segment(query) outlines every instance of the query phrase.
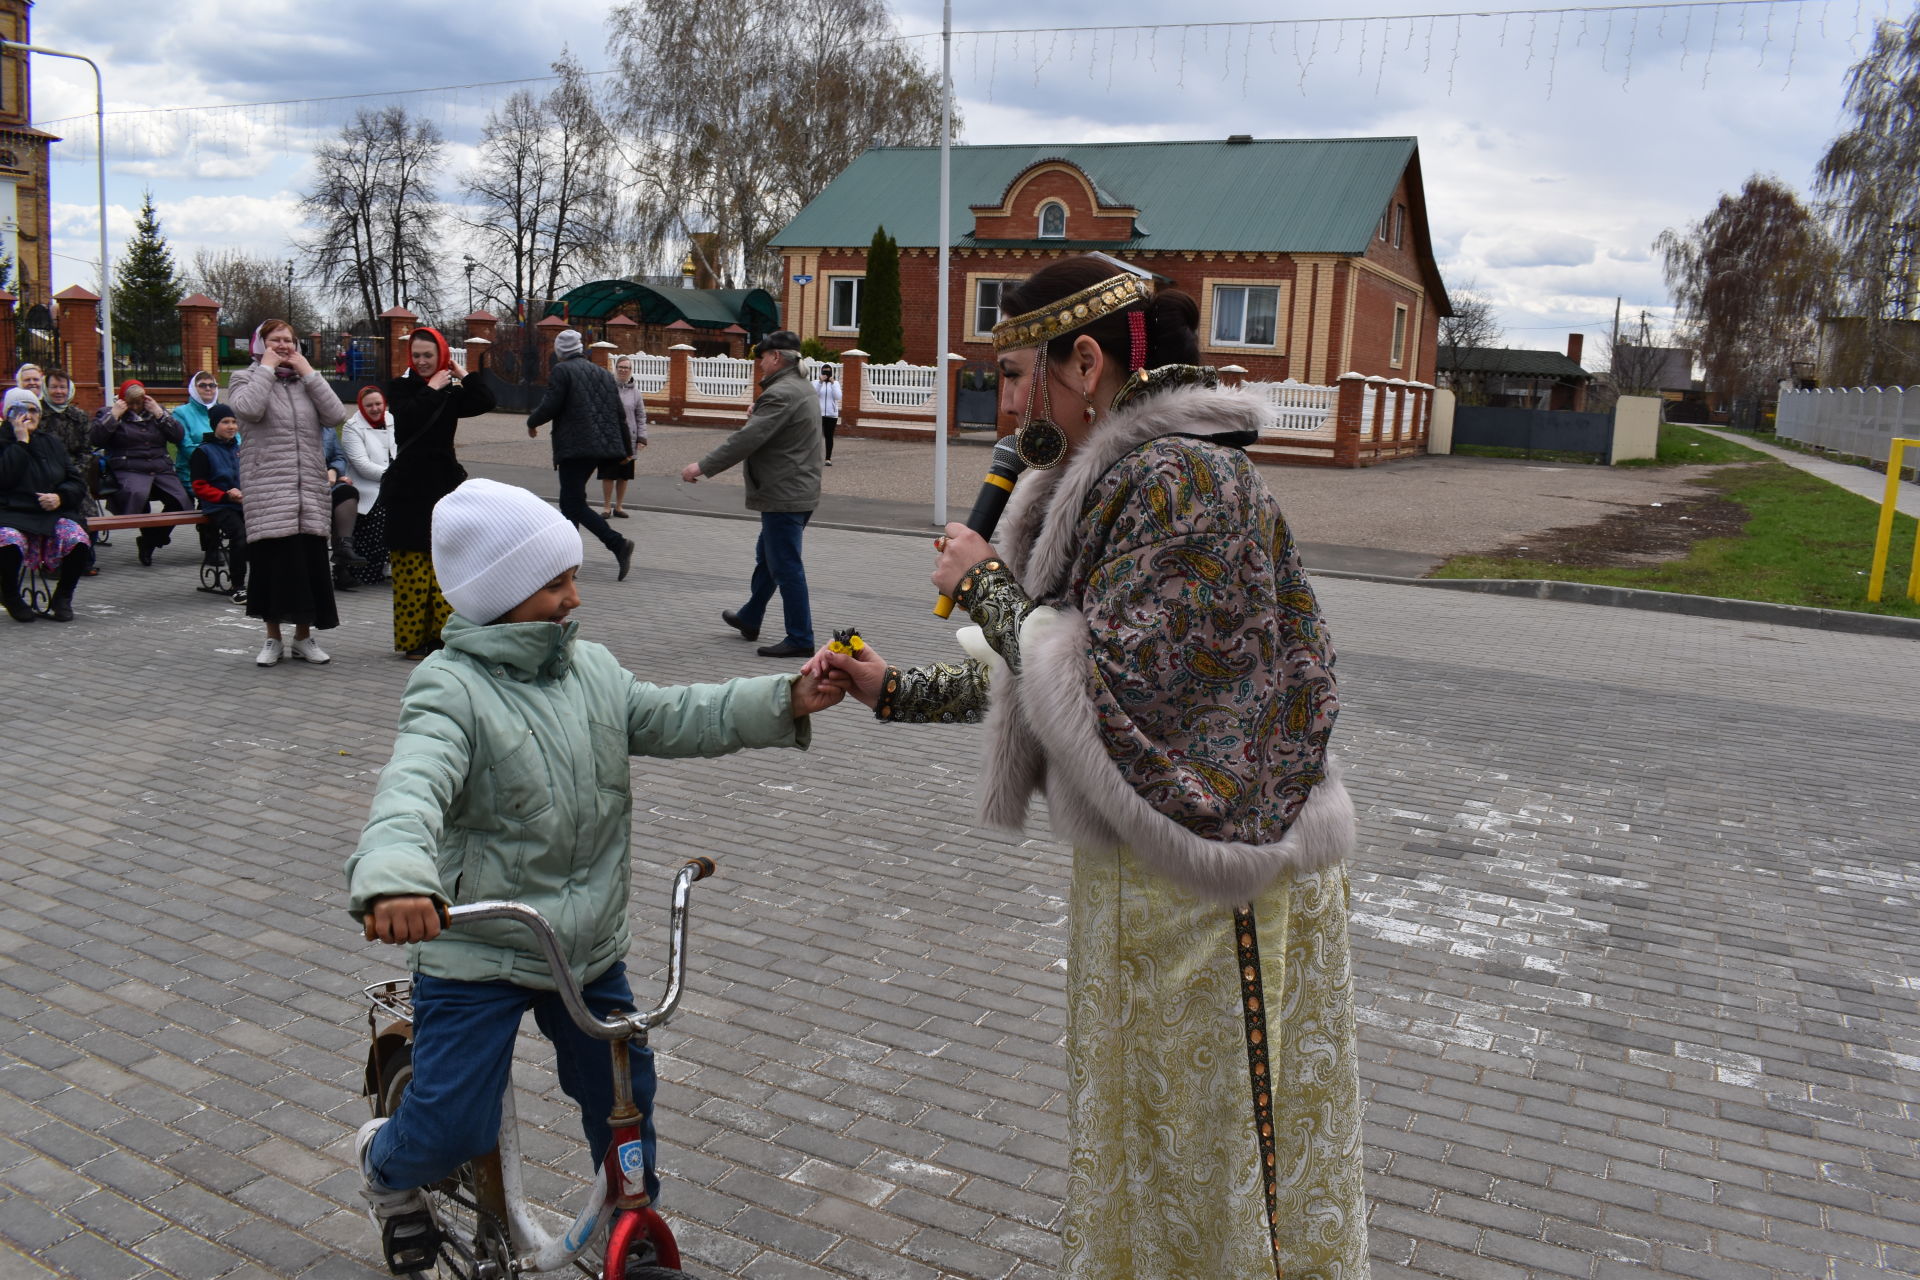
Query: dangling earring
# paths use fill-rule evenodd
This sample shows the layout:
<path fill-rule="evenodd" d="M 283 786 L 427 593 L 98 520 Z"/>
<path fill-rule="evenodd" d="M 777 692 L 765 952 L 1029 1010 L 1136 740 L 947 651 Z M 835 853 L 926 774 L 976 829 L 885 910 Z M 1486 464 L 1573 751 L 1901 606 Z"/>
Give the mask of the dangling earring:
<path fill-rule="evenodd" d="M 1095 401 L 1090 392 L 1083 392 L 1086 403 L 1083 412 L 1083 424 L 1090 427 L 1094 423 L 1096 415 Z"/>
<path fill-rule="evenodd" d="M 1036 353 L 1034 382 L 1030 384 L 1025 420 L 1018 429 L 1015 439 L 1017 455 L 1026 466 L 1035 470 L 1048 470 L 1060 464 L 1067 449 L 1068 441 L 1065 431 L 1051 420 L 1048 367 L 1046 362 L 1047 344 L 1042 342 Z M 1035 399 L 1040 402 L 1035 414 Z"/>

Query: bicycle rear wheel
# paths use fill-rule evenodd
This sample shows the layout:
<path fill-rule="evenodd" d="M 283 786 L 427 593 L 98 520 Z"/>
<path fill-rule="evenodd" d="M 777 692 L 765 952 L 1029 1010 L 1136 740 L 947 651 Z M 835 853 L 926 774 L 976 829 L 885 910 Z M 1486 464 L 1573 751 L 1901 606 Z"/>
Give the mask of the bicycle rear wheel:
<path fill-rule="evenodd" d="M 511 1274 L 512 1249 L 505 1221 L 497 1151 L 460 1166 L 444 1179 L 423 1189 L 443 1239 L 433 1269 L 409 1274 L 441 1280 L 478 1280 Z M 396 1113 L 412 1075 L 410 1044 L 397 1050 L 382 1074 L 386 1084 L 378 1099 L 378 1115 L 390 1116 Z"/>

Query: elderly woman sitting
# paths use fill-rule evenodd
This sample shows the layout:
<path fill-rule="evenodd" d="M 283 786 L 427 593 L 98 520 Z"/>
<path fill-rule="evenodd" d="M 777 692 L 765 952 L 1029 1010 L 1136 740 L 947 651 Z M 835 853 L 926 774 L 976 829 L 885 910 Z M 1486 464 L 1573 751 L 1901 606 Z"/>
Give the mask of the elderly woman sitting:
<path fill-rule="evenodd" d="M 147 394 L 141 382 L 129 379 L 121 384 L 115 399 L 95 415 L 91 443 L 106 451 L 108 464 L 120 488 L 114 503 L 115 514 L 146 513 L 157 498 L 165 511 L 181 511 L 189 507 L 189 499 L 166 446 L 182 444 L 183 428 Z M 141 529 L 137 539 L 138 559 L 143 566 L 151 566 L 154 549 L 171 541 L 171 529 L 163 527 Z"/>
<path fill-rule="evenodd" d="M 36 395 L 15 387 L 4 396 L 5 426 L 0 432 L 0 601 L 15 622 L 32 622 L 37 618 L 22 596 L 22 578 L 25 568 L 58 573 L 49 609 L 54 620 L 64 622 L 73 620 L 72 599 L 75 585 L 92 561 L 91 544 L 80 508 L 86 497 L 86 488 L 62 441 L 39 432 L 41 409 Z"/>

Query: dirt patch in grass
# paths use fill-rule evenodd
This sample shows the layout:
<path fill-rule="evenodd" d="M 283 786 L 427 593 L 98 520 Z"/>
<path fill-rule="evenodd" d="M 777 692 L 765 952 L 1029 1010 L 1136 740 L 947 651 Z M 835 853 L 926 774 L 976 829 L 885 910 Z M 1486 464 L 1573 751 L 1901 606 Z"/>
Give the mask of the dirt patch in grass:
<path fill-rule="evenodd" d="M 1529 561 L 1584 568 L 1641 567 L 1685 558 L 1695 543 L 1706 538 L 1739 535 L 1750 516 L 1745 506 L 1716 493 L 1694 499 L 1679 499 L 1626 508 L 1591 524 L 1550 529 L 1483 554 L 1490 558 Z"/>

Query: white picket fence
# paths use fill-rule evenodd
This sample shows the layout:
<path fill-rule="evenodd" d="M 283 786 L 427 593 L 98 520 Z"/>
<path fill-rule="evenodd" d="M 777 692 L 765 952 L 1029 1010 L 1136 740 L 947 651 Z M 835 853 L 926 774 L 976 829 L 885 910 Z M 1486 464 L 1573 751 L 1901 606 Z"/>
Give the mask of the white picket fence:
<path fill-rule="evenodd" d="M 1302 383 L 1290 379 L 1282 382 L 1248 382 L 1243 386 L 1263 396 L 1276 411 L 1275 430 L 1282 432 L 1308 432 L 1331 428 L 1331 420 L 1337 404 L 1338 388 Z"/>
<path fill-rule="evenodd" d="M 696 357 L 689 360 L 692 396 L 707 399 L 742 401 L 751 399 L 753 394 L 754 361 L 727 357 Z"/>
<path fill-rule="evenodd" d="M 1920 386 L 1910 387 L 1793 390 L 1780 393 L 1776 418 L 1776 433 L 1780 438 L 1885 463 L 1890 456 L 1890 442 L 1894 437 L 1920 438 Z"/>
<path fill-rule="evenodd" d="M 633 363 L 635 377 L 642 392 L 656 394 L 666 392 L 671 357 L 638 354 L 620 357 L 629 360 Z"/>
<path fill-rule="evenodd" d="M 863 372 L 862 410 L 920 409 L 926 407 L 935 395 L 938 370 L 934 367 L 913 365 L 902 362 L 893 364 L 867 364 Z"/>

